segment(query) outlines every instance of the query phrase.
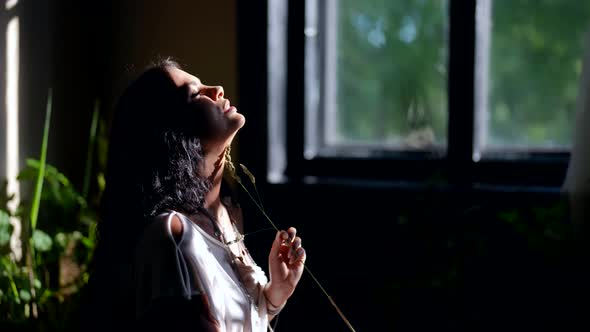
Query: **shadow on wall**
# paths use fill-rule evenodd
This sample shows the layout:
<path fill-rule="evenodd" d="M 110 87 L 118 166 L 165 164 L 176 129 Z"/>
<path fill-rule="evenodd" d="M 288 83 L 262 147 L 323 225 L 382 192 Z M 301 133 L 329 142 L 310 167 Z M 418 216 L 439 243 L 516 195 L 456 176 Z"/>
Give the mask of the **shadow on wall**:
<path fill-rule="evenodd" d="M 272 207 L 269 213 L 280 228 L 296 225 L 308 254 L 308 265 L 358 331 L 415 331 L 428 329 L 490 331 L 558 327 L 569 319 L 570 302 L 572 235 L 566 202 L 561 195 L 511 193 L 423 192 L 403 191 L 391 189 L 357 188 L 317 185 L 313 187 L 287 185 L 264 188 L 261 193 L 266 207 Z M 304 274 L 301 285 L 280 317 L 279 326 L 280 331 L 322 330 L 347 331 L 346 326 L 308 274 Z M 258 264 L 264 264 L 268 245 L 274 234 L 260 232 L 245 238 Z M 247 233 L 269 226 L 246 202 L 244 211 L 250 211 Z"/>

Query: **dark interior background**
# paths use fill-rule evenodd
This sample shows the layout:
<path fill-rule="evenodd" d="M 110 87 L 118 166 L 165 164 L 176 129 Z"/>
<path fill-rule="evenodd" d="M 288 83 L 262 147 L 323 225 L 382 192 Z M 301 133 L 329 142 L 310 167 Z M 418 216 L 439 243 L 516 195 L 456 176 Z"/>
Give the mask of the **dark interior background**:
<path fill-rule="evenodd" d="M 50 136 L 48 162 L 58 167 L 81 187 L 92 110 L 95 100 L 100 99 L 102 115 L 106 120 L 110 118 L 116 98 L 131 77 L 158 55 L 175 57 L 205 83 L 223 85 L 226 94 L 248 119 L 236 142 L 236 157 L 256 174 L 260 193 L 269 214 L 280 227 L 296 226 L 309 256 L 307 265 L 358 331 L 415 331 L 428 329 L 485 331 L 514 330 L 569 330 L 581 322 L 585 312 L 580 301 L 586 283 L 580 273 L 586 261 L 580 261 L 574 242 L 566 198 L 559 190 L 566 164 L 546 174 L 555 180 L 553 184 L 539 187 L 507 186 L 475 187 L 468 184 L 410 182 L 407 186 L 399 184 L 407 168 L 391 163 L 390 176 L 366 181 L 362 178 L 306 183 L 301 175 L 281 184 L 266 184 L 266 67 L 265 4 L 261 2 L 227 0 L 209 1 L 113 1 L 83 2 L 63 0 L 22 0 L 16 9 L 21 28 L 20 62 L 21 140 L 23 158 L 38 155 L 48 87 L 53 89 L 54 111 Z M 347 331 L 346 326 L 309 275 L 305 274 L 297 291 L 280 317 L 277 331 Z M 247 243 L 259 264 L 266 268 L 266 256 L 275 232 L 264 231 L 246 236 Z M 246 215 L 246 233 L 268 228 L 268 224 L 245 197 L 241 197 Z M 534 165 L 522 166 L 525 171 L 535 172 Z"/>

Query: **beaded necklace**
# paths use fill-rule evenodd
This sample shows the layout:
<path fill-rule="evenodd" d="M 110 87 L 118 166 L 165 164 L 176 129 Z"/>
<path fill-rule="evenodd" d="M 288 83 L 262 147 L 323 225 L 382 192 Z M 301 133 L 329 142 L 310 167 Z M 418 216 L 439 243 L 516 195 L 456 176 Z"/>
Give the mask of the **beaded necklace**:
<path fill-rule="evenodd" d="M 215 237 L 223 246 L 229 259 L 231 268 L 240 281 L 237 284 L 247 298 L 249 305 L 253 304 L 258 311 L 258 305 L 254 301 L 252 296 L 249 291 L 245 288 L 242 276 L 241 275 L 238 270 L 236 260 L 244 261 L 244 257 L 241 255 L 237 255 L 231 250 L 230 245 L 239 243 L 243 241 L 244 235 L 240 233 L 235 224 L 235 222 L 228 213 L 233 232 L 237 235 L 234 239 L 227 241 L 225 233 L 221 231 L 214 218 L 207 210 L 201 211 L 210 221 L 213 227 Z M 189 220 L 193 228 L 197 229 L 197 225 L 190 219 Z M 243 242 L 241 248 L 245 248 Z"/>

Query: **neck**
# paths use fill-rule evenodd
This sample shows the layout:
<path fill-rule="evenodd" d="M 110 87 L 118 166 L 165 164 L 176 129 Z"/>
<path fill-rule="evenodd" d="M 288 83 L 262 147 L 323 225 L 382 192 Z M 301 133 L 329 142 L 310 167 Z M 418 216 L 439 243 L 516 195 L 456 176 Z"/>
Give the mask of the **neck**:
<path fill-rule="evenodd" d="M 225 163 L 224 154 L 225 156 L 225 147 L 220 151 L 216 150 L 216 151 L 205 152 L 204 158 L 205 164 L 204 174 L 206 174 L 211 184 L 211 188 L 205 197 L 204 207 L 217 217 L 219 215 L 219 211 L 221 207 L 220 192 L 221 185 Z"/>

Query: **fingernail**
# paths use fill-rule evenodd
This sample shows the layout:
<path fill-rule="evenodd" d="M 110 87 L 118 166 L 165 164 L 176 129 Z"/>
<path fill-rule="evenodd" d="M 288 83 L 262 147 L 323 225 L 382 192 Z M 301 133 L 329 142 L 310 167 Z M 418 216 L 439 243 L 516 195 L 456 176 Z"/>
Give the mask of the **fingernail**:
<path fill-rule="evenodd" d="M 283 240 L 285 240 L 289 239 L 289 235 L 285 232 L 283 230 L 282 236 L 281 236 Z"/>

